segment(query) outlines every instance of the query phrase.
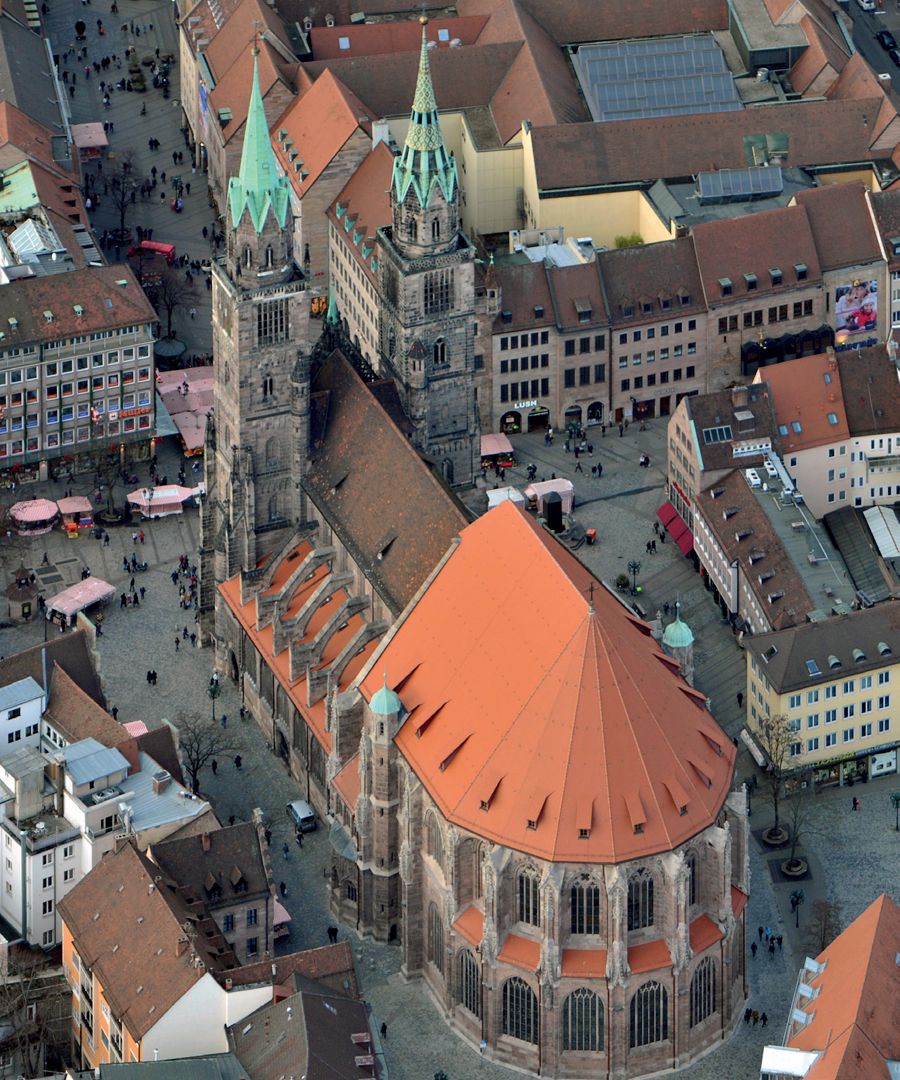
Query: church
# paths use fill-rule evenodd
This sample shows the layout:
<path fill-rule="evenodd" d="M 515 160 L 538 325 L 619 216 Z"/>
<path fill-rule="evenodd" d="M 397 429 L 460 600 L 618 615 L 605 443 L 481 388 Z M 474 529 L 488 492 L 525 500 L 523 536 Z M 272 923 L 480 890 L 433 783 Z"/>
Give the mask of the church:
<path fill-rule="evenodd" d="M 216 649 L 216 664 L 239 685 L 243 702 L 331 831 L 330 899 L 335 916 L 375 939 L 398 944 L 405 978 L 420 981 L 449 1026 L 492 1059 L 544 1076 L 629 1078 L 685 1065 L 713 1048 L 735 1028 L 746 996 L 747 828 L 742 796 L 732 790 L 735 748 L 647 627 L 532 518 L 506 503 L 473 523 L 451 487 L 471 479 L 478 444 L 472 377 L 472 252 L 458 225 L 456 165 L 444 149 L 423 36 L 418 82 L 406 143 L 392 164 L 392 225 L 379 231 L 375 258 L 382 295 L 378 366 L 368 364 L 349 341 L 333 299 L 319 335 L 311 330 L 308 289 L 291 251 L 290 199 L 274 161 L 255 72 L 240 170 L 228 186 L 227 255 L 213 270 L 215 413 L 208 426 L 201 548 L 201 630 Z"/>

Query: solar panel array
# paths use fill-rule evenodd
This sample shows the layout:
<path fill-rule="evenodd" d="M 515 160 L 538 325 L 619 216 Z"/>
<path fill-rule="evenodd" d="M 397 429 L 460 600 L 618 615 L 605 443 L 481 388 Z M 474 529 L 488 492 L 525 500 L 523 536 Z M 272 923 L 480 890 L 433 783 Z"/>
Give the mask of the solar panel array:
<path fill-rule="evenodd" d="M 670 37 L 601 43 L 580 47 L 572 59 L 595 121 L 601 121 L 672 115 L 732 111 L 743 107 L 722 51 L 711 33 Z"/>
<path fill-rule="evenodd" d="M 721 203 L 747 201 L 755 199 L 771 197 L 781 194 L 784 188 L 784 183 L 781 166 L 768 166 L 766 167 L 750 167 L 746 169 L 727 169 L 698 173 L 697 184 L 700 203 Z"/>

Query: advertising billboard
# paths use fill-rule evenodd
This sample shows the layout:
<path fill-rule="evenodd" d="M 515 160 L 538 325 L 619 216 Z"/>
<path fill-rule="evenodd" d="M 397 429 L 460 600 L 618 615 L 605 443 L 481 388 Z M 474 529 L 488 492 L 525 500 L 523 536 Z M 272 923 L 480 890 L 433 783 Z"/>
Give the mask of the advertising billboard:
<path fill-rule="evenodd" d="M 877 327 L 878 301 L 876 280 L 866 281 L 855 280 L 851 284 L 836 286 L 834 299 L 835 329 L 838 333 L 851 334 L 873 333 Z"/>

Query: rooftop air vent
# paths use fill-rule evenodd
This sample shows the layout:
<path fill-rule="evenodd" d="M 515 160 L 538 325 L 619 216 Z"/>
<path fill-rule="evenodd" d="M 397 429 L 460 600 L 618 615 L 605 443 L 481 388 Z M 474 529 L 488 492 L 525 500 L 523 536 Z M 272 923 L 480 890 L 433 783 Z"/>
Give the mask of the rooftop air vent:
<path fill-rule="evenodd" d="M 736 532 L 735 537 L 736 541 L 740 542 L 752 535 L 752 529 L 744 529 Z"/>
<path fill-rule="evenodd" d="M 864 652 L 859 648 L 854 648 L 852 651 L 852 656 L 855 663 L 861 663 L 866 661 L 866 656 Z"/>
<path fill-rule="evenodd" d="M 890 655 L 892 651 L 891 646 L 887 643 L 883 641 L 878 641 L 878 651 L 881 656 Z"/>
<path fill-rule="evenodd" d="M 731 506 L 733 507 L 726 507 L 723 511 L 723 519 L 727 520 L 735 515 L 738 511 L 737 507 Z"/>
<path fill-rule="evenodd" d="M 505 323 L 512 323 L 512 312 L 509 310 L 503 310 L 501 314 L 502 320 Z"/>
<path fill-rule="evenodd" d="M 842 667 L 842 664 L 839 658 L 835 654 L 830 654 L 828 658 L 828 662 L 829 668 L 833 670 Z"/>
<path fill-rule="evenodd" d="M 783 590 L 779 590 L 768 594 L 767 599 L 769 604 L 773 604 L 778 600 L 783 598 L 784 594 Z"/>

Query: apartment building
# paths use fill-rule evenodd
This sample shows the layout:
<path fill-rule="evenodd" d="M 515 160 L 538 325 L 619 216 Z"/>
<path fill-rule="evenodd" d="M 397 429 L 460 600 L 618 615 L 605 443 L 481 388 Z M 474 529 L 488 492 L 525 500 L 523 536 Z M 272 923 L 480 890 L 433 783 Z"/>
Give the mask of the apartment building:
<path fill-rule="evenodd" d="M 617 423 L 625 419 L 638 420 L 670 415 L 682 398 L 703 392 L 707 387 L 707 313 L 693 245 L 689 237 L 671 241 L 625 249 L 601 252 L 597 255 L 610 312 L 610 418 Z"/>
<path fill-rule="evenodd" d="M 887 603 L 749 639 L 747 643 L 747 726 L 757 738 L 769 718 L 786 717 L 793 733 L 787 765 L 790 769 L 810 771 L 816 783 L 843 783 L 897 772 L 898 726 L 896 720 L 896 698 L 900 676 L 898 645 L 900 641 L 900 615 L 895 604 Z"/>
<path fill-rule="evenodd" d="M 18 466 L 34 477 L 46 478 L 64 456 L 73 460 L 75 470 L 115 451 L 121 461 L 150 457 L 155 428 L 153 329 L 158 319 L 128 266 L 114 265 L 85 268 L 65 274 L 22 278 L 0 288 L 0 470 Z"/>

